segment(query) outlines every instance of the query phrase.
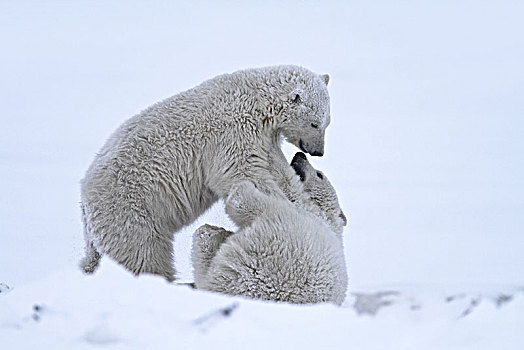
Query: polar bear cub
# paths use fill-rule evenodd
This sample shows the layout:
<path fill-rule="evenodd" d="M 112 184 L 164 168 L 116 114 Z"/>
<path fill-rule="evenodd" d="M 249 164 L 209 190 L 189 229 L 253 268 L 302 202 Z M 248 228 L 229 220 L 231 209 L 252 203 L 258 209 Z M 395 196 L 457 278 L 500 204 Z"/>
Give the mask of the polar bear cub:
<path fill-rule="evenodd" d="M 205 225 L 196 230 L 193 237 L 192 259 L 194 270 L 195 284 L 197 288 L 223 293 L 267 300 L 296 303 L 308 303 L 331 302 L 340 305 L 345 298 L 348 280 L 343 249 L 342 231 L 347 222 L 338 202 L 335 190 L 324 175 L 311 166 L 303 153 L 298 152 L 290 164 L 300 178 L 303 188 L 303 198 L 295 204 L 285 200 L 267 195 L 261 192 L 250 182 L 243 182 L 235 186 L 226 200 L 226 212 L 239 227 L 238 231 L 234 233 L 218 227 Z"/>

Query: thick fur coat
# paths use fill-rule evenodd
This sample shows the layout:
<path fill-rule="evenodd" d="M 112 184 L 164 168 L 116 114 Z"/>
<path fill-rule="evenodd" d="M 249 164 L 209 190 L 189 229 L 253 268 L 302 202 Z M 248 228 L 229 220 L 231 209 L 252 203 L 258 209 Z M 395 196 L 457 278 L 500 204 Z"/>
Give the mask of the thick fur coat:
<path fill-rule="evenodd" d="M 292 164 L 303 184 L 303 195 L 299 203 L 293 204 L 288 201 L 266 195 L 258 190 L 249 181 L 234 186 L 226 201 L 226 211 L 231 218 L 240 228 L 235 234 L 222 228 L 206 225 L 199 228 L 193 236 L 192 260 L 194 268 L 195 284 L 197 288 L 228 294 L 237 295 L 260 299 L 296 303 L 307 303 L 330 302 L 340 305 L 345 298 L 348 281 L 342 241 L 343 226 L 348 223 L 339 205 L 335 191 L 325 176 L 310 165 L 304 155 L 299 153 L 293 160 Z"/>
<path fill-rule="evenodd" d="M 274 179 L 271 171 L 287 171 L 288 166 L 279 146 L 283 137 L 306 152 L 320 157 L 324 151 L 324 133 L 330 121 L 328 92 L 326 86 L 330 77 L 316 74 L 299 66 L 278 66 L 245 70 L 219 76 L 156 104 L 127 121 L 115 131 L 96 156 L 81 183 L 81 204 L 87 253 L 80 264 L 82 269 L 89 274 L 94 271 L 102 254 L 108 255 L 134 273 L 154 273 L 173 281 L 175 274 L 173 263 L 173 235 L 184 226 L 190 224 L 218 199 L 227 196 L 233 185 L 244 180 L 252 181 L 261 192 L 282 198 L 292 198 L 293 194 Z"/>

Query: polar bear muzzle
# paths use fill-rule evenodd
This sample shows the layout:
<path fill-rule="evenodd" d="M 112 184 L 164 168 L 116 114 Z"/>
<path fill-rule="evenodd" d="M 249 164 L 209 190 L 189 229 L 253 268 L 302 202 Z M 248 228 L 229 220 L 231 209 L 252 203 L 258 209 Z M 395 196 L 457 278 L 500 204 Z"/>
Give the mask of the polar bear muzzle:
<path fill-rule="evenodd" d="M 291 166 L 299 177 L 302 182 L 305 180 L 306 174 L 306 166 L 308 165 L 307 158 L 305 154 L 301 152 L 297 152 L 293 158 L 290 164 Z"/>
<path fill-rule="evenodd" d="M 302 152 L 310 154 L 311 156 L 315 156 L 322 157 L 324 153 L 323 144 L 321 146 L 311 147 L 310 145 L 305 143 L 301 138 L 299 141 L 299 147 Z"/>

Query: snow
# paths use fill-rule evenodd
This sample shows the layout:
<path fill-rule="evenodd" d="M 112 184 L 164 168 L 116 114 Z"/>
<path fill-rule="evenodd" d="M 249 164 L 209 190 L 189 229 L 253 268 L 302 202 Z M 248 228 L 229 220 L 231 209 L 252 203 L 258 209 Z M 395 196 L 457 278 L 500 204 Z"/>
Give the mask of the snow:
<path fill-rule="evenodd" d="M 424 285 L 417 288 L 405 286 L 382 293 L 351 293 L 342 308 L 327 304 L 312 306 L 297 306 L 256 301 L 193 290 L 187 286 L 171 285 L 160 278 L 146 275 L 135 278 L 109 259 L 105 259 L 99 272 L 87 278 L 75 269 L 65 269 L 43 280 L 16 288 L 0 298 L 0 332 L 5 348 L 33 348 L 41 346 L 57 349 L 86 349 L 101 346 L 117 349 L 132 348 L 171 348 L 178 347 L 190 349 L 221 348 L 243 349 L 294 348 L 318 348 L 341 349 L 351 348 L 382 349 L 386 346 L 401 349 L 464 349 L 519 348 L 522 342 L 522 312 L 524 305 L 524 289 L 508 287 L 504 290 L 491 290 L 485 286 L 479 291 L 470 291 L 454 294 L 452 287 L 434 289 Z"/>
<path fill-rule="evenodd" d="M 295 0 L 287 2 L 110 2 L 5 2 L 0 5 L 0 119 L 0 344 L 6 348 L 218 348 L 290 348 L 427 349 L 517 349 L 523 347 L 524 225 L 524 118 L 524 69 L 523 4 L 517 1 L 357 2 Z M 327 132 L 325 157 L 309 159 L 334 183 L 350 223 L 344 232 L 350 282 L 349 298 L 341 309 L 331 305 L 297 306 L 259 302 L 197 291 L 150 276 L 133 277 L 107 258 L 94 276 L 83 276 L 76 267 L 83 245 L 79 209 L 79 181 L 93 157 L 110 133 L 124 120 L 153 103 L 225 71 L 284 63 L 298 64 L 331 76 L 332 123 Z M 232 227 L 219 203 L 194 225 L 176 235 L 176 264 L 181 282 L 193 278 L 188 257 L 191 232 L 203 223 Z M 285 153 L 290 157 L 297 150 L 286 144 Z"/>

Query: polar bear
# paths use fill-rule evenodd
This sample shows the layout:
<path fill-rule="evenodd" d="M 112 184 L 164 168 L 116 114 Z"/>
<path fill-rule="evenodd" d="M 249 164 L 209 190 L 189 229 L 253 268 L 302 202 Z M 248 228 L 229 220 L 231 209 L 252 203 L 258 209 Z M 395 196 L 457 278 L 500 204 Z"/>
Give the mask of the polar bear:
<path fill-rule="evenodd" d="M 330 122 L 330 106 L 327 86 L 330 76 L 316 74 L 302 67 L 289 65 L 243 70 L 213 78 L 196 87 L 155 104 L 127 121 L 114 132 L 96 156 L 81 183 L 81 206 L 86 248 L 80 267 L 85 273 L 91 273 L 96 269 L 101 255 L 106 254 L 135 274 L 150 273 L 162 275 L 170 282 L 176 277 L 173 262 L 173 235 L 183 227 L 191 223 L 220 198 L 227 196 L 232 185 L 243 180 L 251 181 L 264 193 L 291 199 L 293 194 L 274 179 L 271 171 L 286 172 L 289 166 L 280 148 L 282 137 L 312 156 L 323 156 L 325 131 Z"/>
<path fill-rule="evenodd" d="M 192 261 L 194 269 L 195 286 L 200 289 L 267 300 L 296 303 L 307 303 L 330 302 L 340 305 L 344 300 L 348 282 L 342 239 L 343 226 L 347 224 L 346 218 L 339 205 L 335 191 L 325 176 L 310 165 L 303 153 L 297 153 L 291 164 L 303 183 L 304 202 L 293 204 L 288 201 L 267 195 L 256 189 L 251 182 L 243 182 L 234 186 L 226 201 L 226 211 L 231 218 L 240 228 L 235 234 L 222 228 L 206 225 L 202 226 L 193 233 Z"/>

